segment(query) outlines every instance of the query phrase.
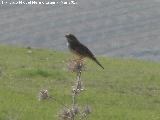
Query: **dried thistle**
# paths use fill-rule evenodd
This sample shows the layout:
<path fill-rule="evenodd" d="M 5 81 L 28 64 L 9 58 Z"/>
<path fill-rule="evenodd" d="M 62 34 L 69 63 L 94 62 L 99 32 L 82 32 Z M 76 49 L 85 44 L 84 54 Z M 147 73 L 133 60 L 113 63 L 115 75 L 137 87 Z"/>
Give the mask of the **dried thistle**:
<path fill-rule="evenodd" d="M 72 112 L 75 112 L 71 110 L 73 109 L 64 108 L 60 111 L 59 116 L 59 118 L 62 120 L 72 120 L 73 116 L 74 118 L 74 113 Z"/>
<path fill-rule="evenodd" d="M 68 69 L 69 71 L 78 73 L 78 72 L 86 70 L 85 69 L 85 65 L 82 59 L 77 59 L 79 60 L 70 60 L 69 64 L 68 65 Z"/>
<path fill-rule="evenodd" d="M 66 108 L 66 107 L 61 110 L 59 114 L 60 115 L 58 115 L 61 120 L 73 120 L 71 119 L 75 118 L 76 115 L 79 114 L 79 108 L 76 104 L 75 106 L 73 106 L 70 108 Z"/>
<path fill-rule="evenodd" d="M 79 113 L 79 107 L 76 105 L 72 107 L 72 110 L 75 116 L 76 115 Z"/>
<path fill-rule="evenodd" d="M 61 110 L 59 114 L 59 118 L 62 120 L 69 120 L 70 116 L 70 110 L 66 108 L 65 108 Z"/>
<path fill-rule="evenodd" d="M 86 105 L 84 108 L 83 112 L 82 113 L 82 117 L 85 117 L 91 113 L 91 109 L 90 106 Z"/>
<path fill-rule="evenodd" d="M 85 89 L 84 88 L 84 87 L 82 82 L 83 81 L 77 80 L 74 86 L 72 86 L 72 91 L 74 94 L 78 94 Z"/>
<path fill-rule="evenodd" d="M 38 98 L 39 98 L 39 101 L 44 100 L 49 98 L 48 90 L 40 90 Z"/>

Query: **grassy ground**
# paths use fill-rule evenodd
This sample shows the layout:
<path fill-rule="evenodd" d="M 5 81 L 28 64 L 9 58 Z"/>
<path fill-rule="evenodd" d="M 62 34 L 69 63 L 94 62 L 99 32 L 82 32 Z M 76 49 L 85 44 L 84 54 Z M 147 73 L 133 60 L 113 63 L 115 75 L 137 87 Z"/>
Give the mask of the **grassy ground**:
<path fill-rule="evenodd" d="M 53 51 L 38 49 L 32 49 L 31 52 L 27 49 L 23 48 L 0 46 L 0 120 L 56 120 L 58 111 L 63 108 L 60 104 L 53 100 L 38 101 L 37 97 L 39 90 L 44 88 L 49 90 L 49 94 L 67 105 L 71 104 L 71 95 L 70 91 L 75 79 L 75 74 L 68 72 L 66 68 L 67 62 L 70 58 L 70 54 L 66 54 Z M 87 60 L 87 71 L 82 74 L 83 82 L 87 90 L 85 91 L 78 97 L 79 105 L 83 105 L 88 104 L 92 107 L 92 113 L 87 120 L 160 120 L 160 63 L 155 63 L 153 62 L 129 59 L 125 59 L 99 58 L 99 59 L 104 66 L 106 70 L 103 70 L 95 64 L 89 60 Z"/>

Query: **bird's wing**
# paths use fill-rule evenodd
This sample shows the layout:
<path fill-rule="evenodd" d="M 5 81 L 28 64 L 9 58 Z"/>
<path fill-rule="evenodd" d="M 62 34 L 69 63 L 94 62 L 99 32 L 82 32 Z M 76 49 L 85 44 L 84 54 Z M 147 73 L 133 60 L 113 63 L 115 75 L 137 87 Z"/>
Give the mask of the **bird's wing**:
<path fill-rule="evenodd" d="M 81 44 L 81 48 L 84 48 L 79 50 L 81 51 L 78 51 L 86 57 L 87 57 L 91 59 L 95 62 L 102 68 L 104 69 L 104 68 L 96 58 L 95 56 L 85 45 Z"/>

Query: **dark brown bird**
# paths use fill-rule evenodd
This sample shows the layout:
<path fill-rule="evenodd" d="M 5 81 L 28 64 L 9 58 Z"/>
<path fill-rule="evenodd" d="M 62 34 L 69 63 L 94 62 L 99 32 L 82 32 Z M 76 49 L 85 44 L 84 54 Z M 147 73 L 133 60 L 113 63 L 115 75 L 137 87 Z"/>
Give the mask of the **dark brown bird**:
<path fill-rule="evenodd" d="M 79 42 L 77 38 L 72 34 L 66 34 L 65 37 L 67 38 L 68 44 L 67 42 L 68 46 L 68 47 L 71 51 L 72 52 L 79 56 L 81 60 L 82 59 L 85 57 L 87 57 L 91 59 L 95 62 L 102 68 L 104 69 L 104 68 L 96 58 L 94 55 L 86 46 Z"/>

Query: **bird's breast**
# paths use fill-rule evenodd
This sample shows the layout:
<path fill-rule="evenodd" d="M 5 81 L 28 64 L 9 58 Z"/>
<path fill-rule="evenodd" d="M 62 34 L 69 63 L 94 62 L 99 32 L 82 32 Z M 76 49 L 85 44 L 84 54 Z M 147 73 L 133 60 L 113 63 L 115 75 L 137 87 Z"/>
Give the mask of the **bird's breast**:
<path fill-rule="evenodd" d="M 67 47 L 69 47 L 69 43 L 67 41 L 66 45 L 67 43 Z"/>

